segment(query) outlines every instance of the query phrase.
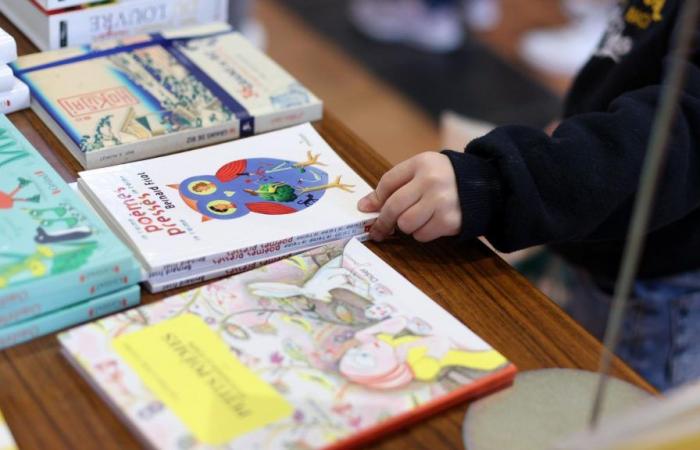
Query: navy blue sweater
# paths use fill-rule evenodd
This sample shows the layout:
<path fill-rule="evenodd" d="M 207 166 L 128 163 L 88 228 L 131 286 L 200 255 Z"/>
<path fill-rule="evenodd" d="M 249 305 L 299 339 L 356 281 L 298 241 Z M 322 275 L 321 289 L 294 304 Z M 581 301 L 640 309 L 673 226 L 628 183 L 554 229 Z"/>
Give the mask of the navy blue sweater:
<path fill-rule="evenodd" d="M 612 280 L 617 274 L 654 115 L 661 89 L 660 85 L 665 68 L 669 65 L 669 47 L 681 0 L 631 0 L 622 2 L 595 54 L 578 75 L 568 97 L 563 120 L 551 137 L 539 130 L 521 126 L 503 126 L 468 144 L 465 153 L 445 151 L 455 168 L 463 216 L 462 239 L 483 235 L 499 250 L 506 252 L 545 243 L 571 262 L 586 269 L 600 279 Z M 654 278 L 700 268 L 700 50 L 696 44 L 690 59 L 686 81 L 672 134 L 667 161 L 657 196 L 639 274 L 640 278 Z M 700 45 L 700 32 L 696 40 Z"/>

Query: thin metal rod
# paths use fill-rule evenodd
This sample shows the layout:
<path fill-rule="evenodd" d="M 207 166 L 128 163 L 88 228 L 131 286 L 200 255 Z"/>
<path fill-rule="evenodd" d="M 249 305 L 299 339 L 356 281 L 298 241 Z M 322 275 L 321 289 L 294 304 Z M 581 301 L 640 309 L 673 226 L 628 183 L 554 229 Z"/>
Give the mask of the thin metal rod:
<path fill-rule="evenodd" d="M 637 195 L 627 237 L 620 271 L 615 287 L 614 296 L 604 338 L 604 348 L 601 355 L 599 369 L 600 377 L 597 387 L 590 419 L 590 426 L 595 427 L 598 423 L 605 395 L 614 352 L 619 342 L 621 328 L 628 300 L 637 271 L 657 187 L 662 169 L 665 163 L 669 138 L 686 73 L 686 60 L 695 31 L 700 5 L 699 0 L 685 0 L 678 16 L 679 21 L 674 33 L 671 65 L 664 79 L 659 98 L 659 106 L 655 117 L 643 166 Z"/>

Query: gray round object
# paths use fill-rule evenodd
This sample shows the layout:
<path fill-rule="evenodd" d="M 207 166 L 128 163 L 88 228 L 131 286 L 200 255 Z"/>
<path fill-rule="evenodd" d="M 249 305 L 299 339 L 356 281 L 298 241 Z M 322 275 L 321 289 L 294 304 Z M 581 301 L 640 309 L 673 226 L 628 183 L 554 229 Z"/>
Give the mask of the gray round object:
<path fill-rule="evenodd" d="M 549 448 L 559 440 L 585 428 L 589 422 L 595 390 L 599 379 L 599 373 L 572 369 L 546 369 L 519 373 L 511 387 L 475 402 L 468 408 L 463 427 L 463 437 L 467 450 L 543 450 Z M 621 380 L 611 378 L 607 387 L 607 394 L 603 405 L 601 418 L 621 412 L 650 397 L 649 393 Z"/>

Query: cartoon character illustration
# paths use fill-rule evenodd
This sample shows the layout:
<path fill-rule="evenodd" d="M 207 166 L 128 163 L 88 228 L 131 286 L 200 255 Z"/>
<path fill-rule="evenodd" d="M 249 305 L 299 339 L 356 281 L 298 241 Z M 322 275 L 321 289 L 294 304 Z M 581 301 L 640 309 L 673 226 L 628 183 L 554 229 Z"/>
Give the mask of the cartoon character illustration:
<path fill-rule="evenodd" d="M 460 348 L 447 338 L 433 335 L 425 336 L 418 336 L 411 334 L 400 334 L 408 327 L 408 320 L 403 317 L 396 317 L 378 323 L 356 333 L 355 338 L 357 345 L 347 350 L 340 360 L 339 371 L 349 381 L 375 389 L 389 389 L 400 388 L 414 381 L 434 381 L 446 371 L 454 367 L 482 371 L 492 371 L 507 363 L 506 359 L 495 350 L 475 351 Z"/>
<path fill-rule="evenodd" d="M 203 222 L 215 219 L 233 219 L 244 216 L 251 212 L 260 214 L 273 215 L 292 214 L 310 207 L 318 201 L 328 189 L 338 189 L 352 193 L 353 185 L 342 183 L 340 175 L 329 183 L 328 173 L 316 167 L 326 165 L 319 161 L 319 154 L 315 155 L 308 151 L 307 160 L 299 162 L 270 158 L 252 158 L 230 162 L 221 167 L 213 176 L 205 175 L 191 177 L 178 184 L 168 186 L 177 190 L 185 203 L 192 209 L 201 214 Z M 295 201 L 301 196 L 306 196 L 305 201 Z"/>
<path fill-rule="evenodd" d="M 320 268 L 301 286 L 291 284 L 272 282 L 266 282 L 250 283 L 249 288 L 254 295 L 271 298 L 284 298 L 300 296 L 330 304 L 333 298 L 331 291 L 342 288 L 363 296 L 367 294 L 367 286 L 357 286 L 358 281 L 348 269 L 342 267 L 342 255 L 334 258 Z"/>
<path fill-rule="evenodd" d="M 27 202 L 36 203 L 40 201 L 40 195 L 35 195 L 30 197 L 20 198 L 16 197 L 18 193 L 28 186 L 32 184 L 32 181 L 24 178 L 19 177 L 15 188 L 8 193 L 0 192 L 0 209 L 9 209 L 13 208 L 15 202 Z"/>

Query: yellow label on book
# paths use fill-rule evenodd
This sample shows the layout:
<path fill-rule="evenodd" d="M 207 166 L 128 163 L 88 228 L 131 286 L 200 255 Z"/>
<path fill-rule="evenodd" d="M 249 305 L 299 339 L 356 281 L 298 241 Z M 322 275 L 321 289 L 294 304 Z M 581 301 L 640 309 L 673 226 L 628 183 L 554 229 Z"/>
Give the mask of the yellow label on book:
<path fill-rule="evenodd" d="M 293 413 L 293 406 L 273 388 L 240 362 L 218 335 L 207 326 L 201 318 L 192 314 L 185 314 L 113 340 L 112 345 L 117 352 L 138 375 L 147 387 L 170 409 L 178 416 L 199 441 L 212 445 L 222 445 L 241 435 L 288 417 Z"/>

